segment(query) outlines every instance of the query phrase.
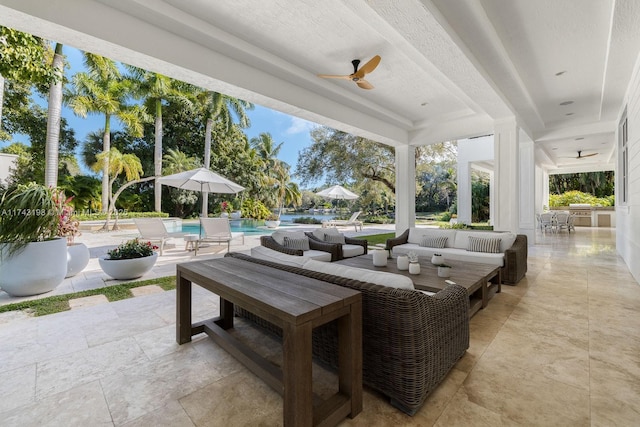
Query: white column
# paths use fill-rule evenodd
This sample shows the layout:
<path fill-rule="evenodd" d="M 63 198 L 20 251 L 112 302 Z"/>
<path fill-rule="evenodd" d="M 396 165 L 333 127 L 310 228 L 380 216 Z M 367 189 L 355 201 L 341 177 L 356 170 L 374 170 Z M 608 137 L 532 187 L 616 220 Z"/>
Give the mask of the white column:
<path fill-rule="evenodd" d="M 472 221 L 472 193 L 471 170 L 471 164 L 465 156 L 461 155 L 461 151 L 459 151 L 457 170 L 457 214 L 459 223 L 470 224 Z"/>
<path fill-rule="evenodd" d="M 519 134 L 516 119 L 506 119 L 504 120 L 496 121 L 494 139 L 495 173 L 495 205 L 494 230 L 518 232 L 519 228 L 519 197 L 520 193 L 519 166 Z"/>
<path fill-rule="evenodd" d="M 399 235 L 409 228 L 415 226 L 415 208 L 416 186 L 415 157 L 415 146 L 403 145 L 395 148 L 396 190 L 396 204 L 395 213 L 396 235 Z"/>
<path fill-rule="evenodd" d="M 494 170 L 488 173 L 490 177 L 489 180 L 489 195 L 490 201 L 489 224 L 494 226 L 495 220 L 494 221 L 495 216 L 495 175 Z"/>
<path fill-rule="evenodd" d="M 532 139 L 530 138 L 520 129 L 519 146 L 519 169 L 518 173 L 519 179 L 519 211 L 518 232 L 521 234 L 527 234 L 529 242 L 534 242 L 536 222 L 535 215 L 536 210 L 535 197 L 536 180 L 535 179 L 535 145 Z"/>

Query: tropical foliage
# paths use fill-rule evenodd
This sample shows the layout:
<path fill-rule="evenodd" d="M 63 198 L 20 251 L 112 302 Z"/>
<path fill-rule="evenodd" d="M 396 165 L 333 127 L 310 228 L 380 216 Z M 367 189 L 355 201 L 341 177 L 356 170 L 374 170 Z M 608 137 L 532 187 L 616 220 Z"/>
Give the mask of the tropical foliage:
<path fill-rule="evenodd" d="M 597 197 L 591 194 L 575 190 L 572 191 L 568 191 L 560 195 L 554 194 L 549 194 L 549 201 L 550 207 L 566 207 L 572 204 L 578 203 L 581 204 L 588 204 L 592 206 L 615 206 L 615 196 L 611 195 L 604 197 Z"/>
<path fill-rule="evenodd" d="M 602 171 L 598 172 L 579 173 L 565 174 L 555 174 L 549 176 L 549 191 L 553 194 L 561 194 L 565 192 L 574 190 L 590 194 L 596 197 L 605 197 L 614 194 L 615 180 L 614 171 Z"/>

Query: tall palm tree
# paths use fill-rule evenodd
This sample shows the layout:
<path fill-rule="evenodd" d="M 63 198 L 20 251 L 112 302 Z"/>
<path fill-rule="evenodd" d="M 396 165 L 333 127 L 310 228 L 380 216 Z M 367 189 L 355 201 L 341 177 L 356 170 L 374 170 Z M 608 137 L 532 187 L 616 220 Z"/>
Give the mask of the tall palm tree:
<path fill-rule="evenodd" d="M 161 211 L 161 200 L 162 188 L 158 180 L 162 173 L 163 147 L 163 133 L 162 110 L 163 102 L 169 101 L 178 102 L 185 105 L 190 105 L 189 94 L 194 90 L 192 86 L 183 83 L 166 76 L 136 67 L 127 65 L 126 66 L 134 83 L 135 88 L 134 92 L 137 99 L 143 99 L 149 111 L 152 111 L 155 118 L 154 136 L 155 140 L 154 145 L 154 172 L 157 177 L 154 186 L 154 211 Z"/>
<path fill-rule="evenodd" d="M 276 157 L 282 148 L 283 143 L 276 144 L 269 133 L 260 133 L 258 136 L 251 139 L 251 144 L 263 161 L 267 172 L 263 177 L 263 185 L 268 188 L 273 189 L 273 193 L 271 193 L 269 202 L 278 209 L 278 215 L 281 214 L 284 204 L 287 198 L 296 205 L 301 201 L 301 194 L 297 184 L 290 182 L 289 165 Z"/>
<path fill-rule="evenodd" d="M 45 158 L 45 186 L 56 187 L 58 183 L 58 160 L 61 114 L 63 98 L 63 84 L 64 58 L 62 54 L 63 45 L 60 43 L 56 43 L 52 64 L 54 78 L 49 87 L 48 112 L 46 141 Z"/>
<path fill-rule="evenodd" d="M 76 115 L 84 118 L 89 114 L 103 114 L 105 119 L 103 134 L 103 152 L 110 153 L 110 143 L 111 117 L 117 117 L 129 133 L 136 137 L 143 136 L 143 123 L 149 119 L 144 106 L 129 104 L 128 101 L 132 93 L 132 86 L 131 81 L 122 77 L 117 65 L 113 60 L 91 53 L 84 53 L 84 63 L 88 71 L 75 74 L 72 79 L 73 89 L 66 94 L 68 104 Z M 102 164 L 102 213 L 108 211 L 110 189 L 109 180 L 109 157 L 106 156 Z"/>
<path fill-rule="evenodd" d="M 210 169 L 211 147 L 211 137 L 214 123 L 219 120 L 229 133 L 233 124 L 232 111 L 238 118 L 239 127 L 246 128 L 250 126 L 250 120 L 246 113 L 247 110 L 251 110 L 255 107 L 252 103 L 225 95 L 214 91 L 204 91 L 199 94 L 197 98 L 203 106 L 206 120 L 205 135 L 204 160 L 204 167 Z M 208 193 L 202 194 L 202 209 L 203 215 L 206 215 L 208 204 Z"/>

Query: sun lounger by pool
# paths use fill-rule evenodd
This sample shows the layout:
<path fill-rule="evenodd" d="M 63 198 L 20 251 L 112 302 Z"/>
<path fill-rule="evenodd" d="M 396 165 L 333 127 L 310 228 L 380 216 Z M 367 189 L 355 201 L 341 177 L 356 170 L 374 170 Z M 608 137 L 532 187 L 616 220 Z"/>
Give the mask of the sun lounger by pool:
<path fill-rule="evenodd" d="M 358 227 L 360 227 L 360 231 L 362 231 L 362 225 L 363 225 L 362 221 L 358 220 L 357 219 L 361 212 L 362 211 L 358 211 L 353 213 L 351 217 L 347 220 L 330 220 L 322 222 L 322 228 L 330 227 L 349 226 L 354 225 L 356 233 L 358 231 Z"/>

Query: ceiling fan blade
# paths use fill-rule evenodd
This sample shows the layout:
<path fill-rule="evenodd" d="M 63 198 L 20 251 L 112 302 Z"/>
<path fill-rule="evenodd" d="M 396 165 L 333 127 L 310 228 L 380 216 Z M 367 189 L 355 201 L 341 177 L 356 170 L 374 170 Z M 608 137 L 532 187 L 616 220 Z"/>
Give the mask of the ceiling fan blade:
<path fill-rule="evenodd" d="M 351 76 L 347 75 L 334 75 L 318 74 L 317 76 L 321 78 L 329 78 L 340 79 L 351 80 Z"/>
<path fill-rule="evenodd" d="M 581 155 L 577 158 L 585 158 L 594 156 L 600 154 L 598 153 L 591 153 L 593 154 Z"/>
<path fill-rule="evenodd" d="M 372 89 L 375 87 L 367 81 L 362 79 L 356 82 L 356 83 L 360 88 L 365 89 Z"/>
<path fill-rule="evenodd" d="M 372 72 L 379 64 L 382 58 L 378 55 L 376 55 L 364 65 L 356 72 L 351 76 L 358 78 L 362 78 L 367 74 Z"/>

